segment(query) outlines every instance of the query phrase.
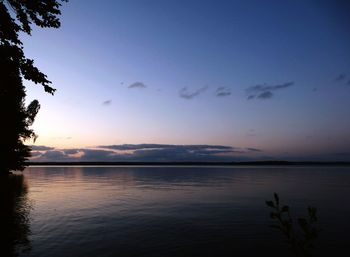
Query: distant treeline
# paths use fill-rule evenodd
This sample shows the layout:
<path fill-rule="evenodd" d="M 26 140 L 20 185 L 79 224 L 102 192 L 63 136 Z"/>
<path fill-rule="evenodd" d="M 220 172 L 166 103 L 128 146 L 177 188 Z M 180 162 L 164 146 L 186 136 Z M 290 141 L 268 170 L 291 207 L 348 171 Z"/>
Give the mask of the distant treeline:
<path fill-rule="evenodd" d="M 317 165 L 336 166 L 350 165 L 350 162 L 319 162 L 305 161 L 301 162 L 279 161 L 260 161 L 238 162 L 200 162 L 192 161 L 194 162 L 189 161 L 169 162 L 139 162 L 135 161 L 133 162 L 27 162 L 26 164 L 31 166 L 46 165 L 56 165 L 79 166 L 89 165 L 108 166 L 118 165 L 125 166 L 134 166 L 132 165 L 140 166 L 144 165 L 169 166 L 184 166 L 182 165 L 191 166 L 247 166 L 251 165 L 258 166 L 293 166 L 302 165 L 313 166 Z"/>

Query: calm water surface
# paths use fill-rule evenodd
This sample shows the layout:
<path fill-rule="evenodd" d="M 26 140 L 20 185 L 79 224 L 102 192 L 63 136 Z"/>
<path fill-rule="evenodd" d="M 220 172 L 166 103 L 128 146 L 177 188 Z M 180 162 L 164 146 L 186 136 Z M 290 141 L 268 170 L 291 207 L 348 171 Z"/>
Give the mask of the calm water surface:
<path fill-rule="evenodd" d="M 1 186 L 3 207 L 1 216 L 2 232 L 6 234 L 2 244 L 1 256 L 11 255 L 40 257 L 85 256 L 157 256 L 290 256 L 283 238 L 277 230 L 270 229 L 269 209 L 265 205 L 265 200 L 272 199 L 273 192 L 278 192 L 282 202 L 290 205 L 294 216 L 305 216 L 308 204 L 317 207 L 322 231 L 316 245 L 316 256 L 349 256 L 350 248 L 349 232 L 350 228 L 350 167 L 255 167 L 31 167 L 26 169 L 23 176 L 13 176 Z"/>

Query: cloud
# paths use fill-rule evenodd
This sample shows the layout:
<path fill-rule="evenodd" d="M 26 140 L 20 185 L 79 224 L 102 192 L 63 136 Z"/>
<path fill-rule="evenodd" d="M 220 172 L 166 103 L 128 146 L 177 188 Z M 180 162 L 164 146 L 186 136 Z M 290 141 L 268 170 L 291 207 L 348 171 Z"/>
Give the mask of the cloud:
<path fill-rule="evenodd" d="M 127 87 L 130 89 L 136 88 L 141 89 L 148 87 L 143 83 L 141 82 L 135 82 L 131 84 Z"/>
<path fill-rule="evenodd" d="M 49 160 L 60 161 L 64 161 L 68 159 L 68 157 L 63 151 L 57 150 L 51 150 L 47 151 L 43 154 L 40 156 L 45 160 Z"/>
<path fill-rule="evenodd" d="M 344 73 L 342 73 L 338 75 L 334 80 L 337 82 L 341 82 L 345 80 L 346 78 L 346 74 Z"/>
<path fill-rule="evenodd" d="M 37 157 L 42 155 L 42 152 L 38 151 L 31 151 L 31 157 Z"/>
<path fill-rule="evenodd" d="M 100 148 L 116 150 L 120 150 L 122 151 L 129 150 L 147 149 L 148 149 L 164 147 L 171 146 L 171 145 L 153 144 L 124 144 L 120 145 L 102 145 L 97 147 Z"/>
<path fill-rule="evenodd" d="M 232 149 L 234 148 L 230 146 L 214 145 L 182 145 L 162 144 L 123 144 L 121 145 L 106 145 L 98 146 L 98 148 L 110 149 L 117 150 L 132 150 L 153 149 L 164 149 L 181 148 L 185 148 L 189 150 L 208 149 L 208 148 L 213 149 L 218 149 L 225 150 Z"/>
<path fill-rule="evenodd" d="M 253 137 L 257 136 L 255 129 L 249 129 L 249 130 L 246 134 L 247 137 Z M 252 148 L 247 148 L 250 149 L 254 149 Z"/>
<path fill-rule="evenodd" d="M 227 159 L 227 157 L 223 156 L 220 157 L 218 154 L 229 153 L 233 150 L 210 149 L 198 149 L 194 150 L 189 148 L 183 147 L 174 147 L 172 148 L 164 148 L 144 150 L 136 150 L 134 153 L 134 158 L 140 161 L 147 161 L 151 160 L 160 161 L 199 161 L 220 160 Z"/>
<path fill-rule="evenodd" d="M 295 82 L 286 82 L 286 83 L 274 85 L 266 85 L 268 84 L 258 85 L 254 86 L 247 89 L 249 91 L 256 92 L 273 91 L 289 87 L 295 84 L 293 83 Z"/>
<path fill-rule="evenodd" d="M 347 74 L 346 73 L 342 73 L 338 75 L 334 80 L 335 82 L 340 83 L 346 85 L 350 85 L 350 79 L 349 79 Z"/>
<path fill-rule="evenodd" d="M 112 161 L 117 160 L 117 158 L 113 158 L 115 154 L 116 155 L 114 151 L 103 150 L 89 149 L 83 149 L 81 150 L 83 154 L 79 159 L 79 161 Z"/>
<path fill-rule="evenodd" d="M 229 146 L 217 145 L 182 145 L 160 144 L 138 144 L 134 145 L 130 144 L 125 144 L 123 145 L 108 145 L 98 146 L 93 149 L 88 148 L 78 149 L 71 148 L 73 149 L 48 150 L 44 153 L 36 154 L 34 158 L 31 159 L 34 161 L 142 161 L 146 162 L 153 161 L 229 161 L 245 158 L 245 155 L 253 154 L 262 150 L 251 148 L 238 148 Z M 72 155 L 79 153 L 78 155 L 72 156 Z"/>
<path fill-rule="evenodd" d="M 121 150 L 122 149 L 133 150 L 132 154 L 129 154 L 128 157 L 138 161 L 218 161 L 231 160 L 234 153 L 248 153 L 252 150 L 230 147 L 232 146 L 212 145 L 173 145 L 151 144 L 140 144 L 138 145 L 123 145 L 101 146 L 105 148 Z"/>
<path fill-rule="evenodd" d="M 260 149 L 249 147 L 245 148 L 220 145 L 187 145 L 155 144 L 138 144 L 134 145 L 128 144 L 126 145 L 106 145 L 93 148 L 85 148 L 77 149 L 73 148 L 67 149 L 54 149 L 51 147 L 46 147 L 46 149 L 53 149 L 44 151 L 33 151 L 30 161 L 41 162 L 77 162 L 81 161 L 104 162 L 157 162 L 208 161 L 216 162 L 223 161 L 240 161 L 263 160 L 271 160 L 308 161 L 350 161 L 350 151 L 342 151 L 320 155 L 313 155 L 295 156 L 288 153 L 283 153 L 280 155 L 268 156 Z"/>
<path fill-rule="evenodd" d="M 268 99 L 273 97 L 273 93 L 270 91 L 266 91 L 264 92 L 263 92 L 257 96 L 257 98 L 262 99 Z"/>
<path fill-rule="evenodd" d="M 43 151 L 52 150 L 55 148 L 53 147 L 44 146 L 38 145 L 30 145 L 31 149 L 34 151 Z"/>
<path fill-rule="evenodd" d="M 187 87 L 184 87 L 180 90 L 179 95 L 181 97 L 188 100 L 194 99 L 193 98 L 198 96 L 202 93 L 206 91 L 208 87 L 207 86 L 203 86 L 205 87 L 202 87 L 192 92 L 189 91 Z"/>
<path fill-rule="evenodd" d="M 261 149 L 253 148 L 245 148 L 249 151 L 256 152 L 262 152 L 262 150 Z"/>
<path fill-rule="evenodd" d="M 101 105 L 105 106 L 109 106 L 112 102 L 112 100 L 107 100 L 101 103 L 103 104 Z"/>
<path fill-rule="evenodd" d="M 250 87 L 249 86 L 246 90 L 247 96 L 247 100 L 258 99 L 269 99 L 273 97 L 274 95 L 274 93 L 272 92 L 290 87 L 294 85 L 294 82 L 285 82 L 287 83 L 272 85 L 264 84 L 260 84 Z"/>
<path fill-rule="evenodd" d="M 64 154 L 68 155 L 75 154 L 76 154 L 80 151 L 77 149 L 65 149 L 63 150 Z"/>
<path fill-rule="evenodd" d="M 68 140 L 72 139 L 72 137 L 51 137 L 52 140 Z"/>
<path fill-rule="evenodd" d="M 216 91 L 216 96 L 219 97 L 223 97 L 231 95 L 231 90 L 229 88 L 223 87 L 218 87 Z"/>

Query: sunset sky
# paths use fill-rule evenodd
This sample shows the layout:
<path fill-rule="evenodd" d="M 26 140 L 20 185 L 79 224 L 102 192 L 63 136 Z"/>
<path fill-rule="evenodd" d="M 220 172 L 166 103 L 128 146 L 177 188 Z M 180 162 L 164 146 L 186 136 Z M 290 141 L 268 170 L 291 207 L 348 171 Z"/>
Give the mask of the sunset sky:
<path fill-rule="evenodd" d="M 26 82 L 28 101 L 38 99 L 42 106 L 33 128 L 39 136 L 34 145 L 34 160 L 257 160 L 274 159 L 297 160 L 350 160 L 350 5 L 348 1 L 246 1 L 162 0 L 72 1 L 63 5 L 61 20 L 62 26 L 58 29 L 34 29 L 31 37 L 23 36 L 25 52 L 50 79 L 57 90 L 55 96 L 49 95 L 39 86 Z"/>

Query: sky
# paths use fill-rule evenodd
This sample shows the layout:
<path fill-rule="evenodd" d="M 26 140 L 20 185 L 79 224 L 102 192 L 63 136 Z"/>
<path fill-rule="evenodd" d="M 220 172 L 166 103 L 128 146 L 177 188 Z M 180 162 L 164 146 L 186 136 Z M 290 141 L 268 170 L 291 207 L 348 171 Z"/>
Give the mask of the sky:
<path fill-rule="evenodd" d="M 34 28 L 32 36 L 21 35 L 26 55 L 46 74 L 57 90 L 54 96 L 45 93 L 40 86 L 26 82 L 27 102 L 37 98 L 42 107 L 32 128 L 39 136 L 35 143 L 26 142 L 33 146 L 33 160 L 41 161 L 82 160 L 100 161 L 137 160 L 161 161 L 184 160 L 305 160 L 350 161 L 350 15 L 350 3 L 346 1 L 308 1 L 304 0 L 280 1 L 131 0 L 99 1 L 95 0 L 71 1 L 62 5 L 61 29 Z"/>

